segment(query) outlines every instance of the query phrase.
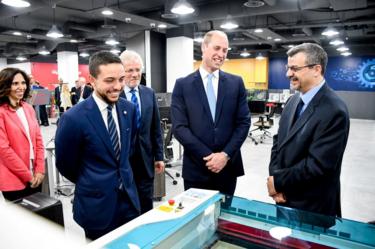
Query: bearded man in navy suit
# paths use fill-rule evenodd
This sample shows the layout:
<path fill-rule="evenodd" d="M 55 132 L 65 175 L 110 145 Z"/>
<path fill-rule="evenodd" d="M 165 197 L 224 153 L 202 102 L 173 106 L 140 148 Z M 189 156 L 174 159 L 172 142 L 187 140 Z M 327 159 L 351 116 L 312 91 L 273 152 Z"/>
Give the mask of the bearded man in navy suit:
<path fill-rule="evenodd" d="M 163 159 L 163 142 L 158 108 L 155 94 L 153 89 L 139 84 L 142 76 L 143 63 L 141 57 L 135 51 L 125 50 L 120 56 L 125 69 L 125 87 L 120 96 L 132 101 L 136 106 L 136 112 L 138 112 L 138 132 L 136 137 L 134 153 L 130 158 L 130 162 L 133 170 L 141 205 L 141 214 L 145 213 L 153 208 L 154 177 L 155 173 L 159 174 L 163 172 L 165 166 Z"/>
<path fill-rule="evenodd" d="M 177 80 L 172 94 L 171 114 L 173 133 L 176 139 L 181 143 L 184 148 L 182 175 L 184 179 L 184 189 L 199 188 L 217 190 L 228 195 L 234 194 L 238 177 L 244 174 L 243 164 L 240 149 L 247 136 L 250 125 L 250 115 L 247 102 L 247 95 L 242 78 L 219 70 L 225 61 L 228 50 L 228 38 L 224 32 L 214 30 L 205 34 L 202 46 L 202 63 L 200 69 L 185 77 Z"/>
<path fill-rule="evenodd" d="M 107 51 L 96 52 L 90 59 L 89 66 L 90 74 L 89 78 L 94 90 L 93 94 L 84 101 L 77 104 L 61 116 L 56 133 L 56 165 L 60 173 L 75 184 L 75 193 L 73 207 L 74 220 L 85 230 L 86 238 L 96 239 L 120 226 L 136 217 L 140 214 L 140 204 L 132 170 L 129 161 L 129 157 L 136 133 L 136 117 L 135 106 L 130 102 L 119 97 L 124 87 L 125 70 L 119 57 Z"/>

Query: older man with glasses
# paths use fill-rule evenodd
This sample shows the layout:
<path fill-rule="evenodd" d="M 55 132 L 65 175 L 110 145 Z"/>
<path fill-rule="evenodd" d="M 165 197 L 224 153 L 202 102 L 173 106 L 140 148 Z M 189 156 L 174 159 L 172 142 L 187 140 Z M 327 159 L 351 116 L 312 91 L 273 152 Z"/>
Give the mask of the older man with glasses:
<path fill-rule="evenodd" d="M 278 134 L 274 136 L 274 141 L 272 149 L 267 184 L 269 194 L 277 204 L 285 206 L 332 216 L 341 216 L 340 193 L 340 180 L 341 164 L 349 133 L 349 117 L 347 108 L 345 104 L 328 85 L 324 78 L 328 58 L 326 53 L 318 44 L 305 43 L 292 48 L 288 52 L 288 62 L 286 75 L 290 80 L 291 88 L 299 92 L 289 99 L 280 118 Z"/>

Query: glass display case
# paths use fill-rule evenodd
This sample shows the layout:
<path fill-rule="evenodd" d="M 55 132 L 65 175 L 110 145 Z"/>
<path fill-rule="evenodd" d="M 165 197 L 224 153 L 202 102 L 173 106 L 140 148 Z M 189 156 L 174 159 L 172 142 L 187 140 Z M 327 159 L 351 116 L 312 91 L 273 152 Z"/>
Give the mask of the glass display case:
<path fill-rule="evenodd" d="M 236 197 L 225 197 L 215 191 L 189 189 L 180 195 L 97 240 L 89 244 L 89 248 L 128 248 L 132 249 L 141 248 L 190 249 L 206 248 L 221 249 L 262 248 L 375 248 L 375 226 L 373 225 L 339 218 L 325 216 L 270 204 Z"/>

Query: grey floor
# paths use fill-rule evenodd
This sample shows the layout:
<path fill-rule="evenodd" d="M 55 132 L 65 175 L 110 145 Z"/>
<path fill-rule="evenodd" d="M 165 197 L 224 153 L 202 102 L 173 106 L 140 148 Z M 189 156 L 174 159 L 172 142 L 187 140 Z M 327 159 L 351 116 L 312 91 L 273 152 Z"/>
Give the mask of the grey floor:
<path fill-rule="evenodd" d="M 343 217 L 354 220 L 365 222 L 375 219 L 375 130 L 375 121 L 371 120 L 364 120 L 352 119 L 348 143 L 344 157 L 341 176 L 341 183 L 342 191 L 341 196 Z M 272 142 L 271 138 L 266 139 L 264 143 L 256 145 L 248 138 L 242 146 L 242 153 L 245 166 L 245 175 L 239 178 L 236 190 L 235 195 L 249 199 L 259 200 L 265 202 L 272 203 L 272 199 L 267 194 L 266 183 L 266 179 L 268 175 L 268 166 Z M 62 200 L 64 207 L 64 214 L 66 231 L 67 235 L 80 237 L 83 243 L 85 242 L 83 230 L 73 221 L 70 197 L 58 196 Z M 178 184 L 173 186 L 171 178 L 166 177 L 166 196 L 162 199 L 165 200 L 174 196 L 183 191 L 182 178 L 176 178 Z M 53 137 L 55 132 L 56 126 L 52 124 L 48 127 L 42 127 L 43 138 L 46 145 Z M 177 166 L 167 170 L 174 175 L 181 171 L 181 166 Z M 270 130 L 272 134 L 276 134 L 278 119 L 276 116 L 275 124 Z M 174 140 L 174 154 L 178 157 L 178 143 Z M 254 122 L 258 119 L 254 117 L 252 121 Z"/>

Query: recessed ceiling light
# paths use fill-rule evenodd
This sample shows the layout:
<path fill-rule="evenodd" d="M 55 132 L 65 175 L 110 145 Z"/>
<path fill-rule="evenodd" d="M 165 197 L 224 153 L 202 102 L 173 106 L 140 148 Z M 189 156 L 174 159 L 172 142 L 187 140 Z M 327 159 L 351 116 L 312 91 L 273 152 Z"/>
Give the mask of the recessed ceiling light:
<path fill-rule="evenodd" d="M 258 28 L 253 31 L 256 33 L 262 33 L 263 31 L 263 29 L 259 28 Z"/>
<path fill-rule="evenodd" d="M 327 27 L 321 34 L 328 37 L 334 36 L 339 34 L 339 33 L 335 28 L 331 27 Z"/>
<path fill-rule="evenodd" d="M 2 0 L 1 2 L 6 5 L 13 7 L 20 8 L 29 7 L 30 5 L 31 4 L 27 1 L 21 0 Z"/>
<path fill-rule="evenodd" d="M 70 42 L 73 43 L 78 43 L 78 40 L 74 39 L 70 39 Z"/>
<path fill-rule="evenodd" d="M 344 41 L 343 41 L 339 39 L 337 39 L 330 41 L 329 44 L 336 46 L 344 44 Z"/>
<path fill-rule="evenodd" d="M 109 10 L 110 9 L 106 9 L 101 12 L 103 15 L 109 16 L 114 14 L 113 11 Z"/>
<path fill-rule="evenodd" d="M 158 27 L 159 28 L 163 29 L 168 27 L 167 26 L 166 24 L 159 24 Z"/>
<path fill-rule="evenodd" d="M 193 13 L 195 10 L 190 3 L 185 0 L 178 0 L 174 5 L 171 10 L 172 13 L 181 15 L 185 15 Z"/>
<path fill-rule="evenodd" d="M 239 25 L 231 21 L 228 21 L 224 23 L 220 26 L 221 28 L 231 30 L 229 29 L 234 29 L 238 28 Z"/>
<path fill-rule="evenodd" d="M 18 36 L 22 36 L 22 33 L 18 31 L 15 31 L 11 34 Z"/>
<path fill-rule="evenodd" d="M 202 43 L 204 39 L 203 38 L 202 36 L 198 36 L 194 38 L 194 41 L 200 43 Z"/>
<path fill-rule="evenodd" d="M 47 55 L 51 53 L 47 50 L 45 49 L 44 49 L 43 49 L 38 52 L 38 53 L 42 55 Z"/>
<path fill-rule="evenodd" d="M 342 52 L 347 51 L 350 49 L 348 47 L 342 46 L 338 48 L 335 50 Z"/>
<path fill-rule="evenodd" d="M 59 30 L 55 24 L 51 26 L 51 28 L 46 35 L 47 36 L 53 38 L 60 38 L 64 36 L 60 30 Z"/>
<path fill-rule="evenodd" d="M 240 56 L 245 57 L 251 56 L 250 55 L 250 54 L 246 49 L 244 50 L 240 53 Z"/>
<path fill-rule="evenodd" d="M 18 56 L 17 55 L 16 60 L 20 61 L 24 61 L 28 59 L 27 58 L 23 56 Z"/>
<path fill-rule="evenodd" d="M 259 0 L 249 0 L 243 4 L 246 7 L 251 8 L 255 8 L 263 6 L 265 3 L 263 1 Z"/>
<path fill-rule="evenodd" d="M 346 52 L 341 53 L 341 55 L 345 56 L 349 56 L 353 54 L 352 53 L 347 51 L 348 52 Z"/>
<path fill-rule="evenodd" d="M 279 38 L 275 38 L 274 41 L 277 42 L 281 41 L 281 39 Z"/>
<path fill-rule="evenodd" d="M 89 55 L 89 54 L 85 52 L 81 52 L 79 55 L 82 57 L 88 57 Z"/>
<path fill-rule="evenodd" d="M 114 54 L 118 54 L 122 51 L 118 50 L 120 49 L 114 48 L 109 51 Z"/>

